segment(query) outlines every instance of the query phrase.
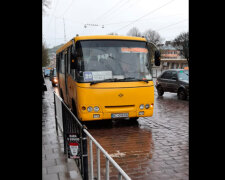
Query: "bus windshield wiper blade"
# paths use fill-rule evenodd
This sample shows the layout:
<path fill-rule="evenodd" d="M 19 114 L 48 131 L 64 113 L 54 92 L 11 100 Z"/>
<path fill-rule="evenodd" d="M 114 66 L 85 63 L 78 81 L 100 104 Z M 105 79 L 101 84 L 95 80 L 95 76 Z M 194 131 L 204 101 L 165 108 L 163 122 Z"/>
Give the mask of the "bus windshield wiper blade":
<path fill-rule="evenodd" d="M 122 79 L 125 80 L 130 80 L 143 81 L 147 83 L 148 83 L 148 80 L 146 79 L 138 79 L 133 77 L 129 77 L 127 78 Z"/>
<path fill-rule="evenodd" d="M 110 78 L 112 79 L 107 79 L 100 81 L 94 81 L 89 84 L 91 85 L 99 83 L 110 82 L 115 82 L 119 79 L 115 78 Z"/>
<path fill-rule="evenodd" d="M 122 79 L 114 78 L 107 79 L 100 81 L 94 81 L 90 83 L 90 85 L 97 84 L 97 83 L 112 82 L 123 82 L 125 79 L 125 81 L 128 80 L 140 81 L 144 81 L 144 82 L 148 83 L 148 80 L 133 78 L 135 77 L 130 77 Z"/>

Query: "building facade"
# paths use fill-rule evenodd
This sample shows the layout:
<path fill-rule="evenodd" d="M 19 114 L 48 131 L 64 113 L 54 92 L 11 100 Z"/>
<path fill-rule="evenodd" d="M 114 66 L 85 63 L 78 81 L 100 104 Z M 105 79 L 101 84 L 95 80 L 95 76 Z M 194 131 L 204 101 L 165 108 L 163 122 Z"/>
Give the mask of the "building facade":
<path fill-rule="evenodd" d="M 188 67 L 188 64 L 187 59 L 184 58 L 181 53 L 180 50 L 178 50 L 171 45 L 171 42 L 167 41 L 165 45 L 161 45 L 160 47 L 161 57 L 161 63 L 160 68 L 161 70 L 172 69 L 183 69 L 184 67 Z"/>

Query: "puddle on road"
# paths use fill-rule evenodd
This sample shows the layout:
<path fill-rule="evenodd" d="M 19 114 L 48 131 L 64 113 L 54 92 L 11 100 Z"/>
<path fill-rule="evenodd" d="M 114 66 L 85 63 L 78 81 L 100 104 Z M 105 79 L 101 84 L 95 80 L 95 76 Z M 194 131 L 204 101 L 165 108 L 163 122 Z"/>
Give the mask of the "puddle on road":
<path fill-rule="evenodd" d="M 129 174 L 135 172 L 140 172 L 140 171 L 144 174 L 148 173 L 149 169 L 150 162 L 149 162 L 152 157 L 153 144 L 151 131 L 145 129 L 141 129 L 137 121 L 120 120 L 112 121 L 104 121 L 92 122 L 86 123 L 88 130 L 92 135 L 120 166 L 133 180 L 135 178 L 135 174 Z M 101 154 L 101 160 L 102 178 L 104 178 L 105 161 L 105 157 Z M 118 175 L 116 169 L 110 164 L 110 177 L 116 176 Z M 96 169 L 96 150 L 95 145 L 93 145 L 94 163 L 94 169 Z"/>

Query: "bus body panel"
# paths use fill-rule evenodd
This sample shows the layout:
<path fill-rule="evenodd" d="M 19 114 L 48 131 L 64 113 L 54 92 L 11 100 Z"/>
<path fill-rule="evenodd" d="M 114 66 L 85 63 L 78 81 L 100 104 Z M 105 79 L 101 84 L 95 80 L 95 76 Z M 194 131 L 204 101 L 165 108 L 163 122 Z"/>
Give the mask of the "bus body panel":
<path fill-rule="evenodd" d="M 59 89 L 60 87 L 59 91 L 62 91 L 63 98 L 66 103 L 68 103 L 67 100 L 66 90 L 65 79 L 65 74 L 63 74 L 59 73 Z"/>
<path fill-rule="evenodd" d="M 75 84 L 77 84 L 76 80 L 75 82 L 70 74 L 68 77 L 68 82 L 67 80 L 68 84 L 68 95 L 69 99 L 68 97 L 69 101 L 68 105 L 71 109 L 72 107 L 72 102 L 73 100 L 75 104 L 74 104 L 76 108 L 77 106 L 77 85 Z"/>
<path fill-rule="evenodd" d="M 97 120 L 104 119 L 111 119 L 111 113 L 129 113 L 129 117 L 141 117 L 152 116 L 153 112 L 153 107 L 146 109 L 140 110 L 139 107 L 142 103 L 143 105 L 150 104 L 148 105 L 154 104 L 154 85 L 146 85 L 141 87 L 142 82 L 137 82 L 133 84 L 139 84 L 139 86 L 127 87 L 122 88 L 114 87 L 113 86 L 118 83 L 101 83 L 102 85 L 111 84 L 111 88 L 89 88 L 81 87 L 76 84 L 77 88 L 77 106 L 78 118 L 83 121 Z M 96 105 L 101 109 L 97 112 L 88 112 L 87 109 L 90 105 L 93 109 Z M 93 114 L 98 114 L 101 116 L 98 118 L 93 118 Z M 144 115 L 138 115 L 139 111 L 144 111 Z M 82 107 L 85 107 L 85 110 L 82 110 Z M 123 82 L 124 87 L 126 83 Z"/>

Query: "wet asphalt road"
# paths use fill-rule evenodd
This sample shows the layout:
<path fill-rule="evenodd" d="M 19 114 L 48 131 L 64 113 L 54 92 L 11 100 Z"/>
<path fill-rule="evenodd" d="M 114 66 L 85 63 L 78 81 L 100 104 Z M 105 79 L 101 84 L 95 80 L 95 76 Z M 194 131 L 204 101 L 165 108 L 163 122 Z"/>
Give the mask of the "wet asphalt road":
<path fill-rule="evenodd" d="M 163 179 L 167 180 L 170 179 L 188 179 L 189 173 L 189 139 L 188 135 L 189 123 L 189 101 L 178 100 L 177 95 L 173 93 L 164 93 L 164 97 L 158 97 L 156 90 L 155 93 L 154 113 L 152 117 L 140 118 L 135 123 L 127 120 L 118 120 L 110 122 L 95 122 L 87 123 L 88 130 L 92 135 L 132 179 L 148 180 Z M 45 80 L 48 85 L 48 90 L 54 91 L 58 91 L 57 87 L 52 88 L 47 77 Z M 104 176 L 105 161 L 103 155 L 101 158 L 102 176 Z M 115 171 L 110 165 L 110 175 L 114 175 Z M 110 179 L 116 179 L 117 174 Z M 94 158 L 96 152 L 94 147 Z"/>

